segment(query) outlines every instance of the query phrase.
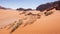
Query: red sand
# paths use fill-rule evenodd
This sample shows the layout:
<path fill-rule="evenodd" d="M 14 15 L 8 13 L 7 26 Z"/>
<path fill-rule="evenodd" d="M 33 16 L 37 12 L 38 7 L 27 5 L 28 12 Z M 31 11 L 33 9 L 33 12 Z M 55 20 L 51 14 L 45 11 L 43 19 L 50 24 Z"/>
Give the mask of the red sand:
<path fill-rule="evenodd" d="M 12 33 L 11 34 L 60 34 L 60 12 L 55 10 L 52 11 L 56 11 L 54 13 L 48 16 L 46 16 L 42 15 L 40 19 L 36 19 L 38 20 L 33 23 L 33 24 L 25 26 L 26 27 L 20 27 L 17 29 Z M 1 15 L 0 20 L 0 24 L 4 24 L 2 23 L 6 24 L 6 23 L 11 22 L 11 24 L 14 20 L 15 18 L 17 20 L 19 16 L 19 13 L 17 12 L 13 12 L 16 10 L 10 10 L 8 11 L 4 10 L 0 10 L 0 17 Z M 12 29 L 7 30 L 8 26 L 7 28 L 1 29 L 0 30 L 0 34 L 10 34 L 10 31 Z M 10 12 L 9 13 L 9 11 L 10 11 Z M 2 14 L 3 14 L 3 15 L 2 16 Z M 21 14 L 21 16 L 22 16 L 22 15 Z M 8 18 L 7 19 L 7 17 L 8 17 Z M 10 21 L 10 19 L 11 19 L 11 20 Z M 12 22 L 12 20 L 13 20 L 13 21 Z M 7 22 L 5 22 L 5 21 L 6 21 Z M 0 25 L 0 27 L 1 27 L 1 26 Z"/>

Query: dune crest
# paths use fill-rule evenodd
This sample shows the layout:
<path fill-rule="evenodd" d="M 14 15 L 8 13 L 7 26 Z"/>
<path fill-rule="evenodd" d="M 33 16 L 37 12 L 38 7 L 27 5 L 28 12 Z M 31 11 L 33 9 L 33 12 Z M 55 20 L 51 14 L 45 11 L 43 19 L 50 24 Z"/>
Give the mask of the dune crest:
<path fill-rule="evenodd" d="M 42 12 L 34 10 L 30 11 L 25 11 L 27 12 L 22 11 L 12 10 L 1 10 L 0 13 L 0 17 L 1 15 L 0 20 L 0 26 L 1 24 L 0 28 L 3 27 L 0 32 L 1 34 L 4 30 L 4 32 L 6 31 L 7 32 L 8 30 L 8 33 L 5 34 L 11 34 L 9 33 L 14 34 L 38 34 L 36 33 L 41 34 L 51 34 L 55 33 L 59 34 L 60 32 L 60 24 L 59 26 L 60 22 L 59 19 L 60 21 L 60 11 L 58 10 L 52 9 L 54 10 L 46 11 Z M 53 13 L 52 14 L 52 12 L 53 12 Z M 47 16 L 46 17 L 46 15 L 47 15 Z M 2 25 L 3 25 L 3 26 L 2 27 Z M 3 30 L 3 31 L 2 32 L 2 30 Z M 3 34 L 4 34 L 5 33 L 3 33 Z"/>

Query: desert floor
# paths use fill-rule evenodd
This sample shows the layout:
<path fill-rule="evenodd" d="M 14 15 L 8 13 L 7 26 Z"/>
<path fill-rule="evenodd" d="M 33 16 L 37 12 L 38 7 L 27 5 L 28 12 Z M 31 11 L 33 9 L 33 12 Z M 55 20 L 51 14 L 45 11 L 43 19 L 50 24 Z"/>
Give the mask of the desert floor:
<path fill-rule="evenodd" d="M 6 10 L 0 9 L 0 34 L 60 34 L 60 11 L 58 10 L 52 10 L 53 12 L 53 14 L 46 16 L 42 13 L 40 12 L 40 16 L 41 14 L 40 18 L 37 19 L 37 16 L 33 17 L 35 16 L 32 17 L 31 15 L 29 16 L 30 15 L 26 16 L 25 16 L 24 12 L 23 14 L 19 14 L 23 12 L 24 11 L 11 10 Z M 11 29 L 8 29 L 10 25 L 14 23 L 14 21 L 18 21 L 19 19 L 23 20 L 23 24 L 16 29 L 13 33 L 10 33 Z M 33 11 L 32 13 L 36 14 L 39 13 L 39 11 Z M 35 20 L 34 23 L 29 24 L 31 23 L 28 22 Z M 23 26 L 23 25 L 27 23 L 29 25 Z M 30 12 L 32 11 L 27 11 L 26 14 Z M 13 27 L 12 26 L 12 28 L 13 28 Z"/>

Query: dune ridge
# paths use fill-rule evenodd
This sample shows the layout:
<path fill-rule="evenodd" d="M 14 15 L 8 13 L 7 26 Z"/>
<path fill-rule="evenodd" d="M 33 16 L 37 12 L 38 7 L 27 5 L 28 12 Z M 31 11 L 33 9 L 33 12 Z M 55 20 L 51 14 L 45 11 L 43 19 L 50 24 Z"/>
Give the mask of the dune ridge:
<path fill-rule="evenodd" d="M 26 11 L 25 13 L 23 13 L 24 11 L 17 11 L 17 10 L 2 10 L 2 9 L 0 9 L 0 15 L 1 17 L 0 17 L 0 25 L 1 25 L 0 28 L 3 27 L 2 29 L 0 29 L 0 32 L 1 34 L 5 34 L 6 33 L 6 34 L 37 34 L 38 33 L 38 34 L 54 34 L 57 33 L 57 34 L 60 34 L 60 25 L 59 24 L 60 24 L 60 21 L 59 20 L 60 20 L 60 11 L 59 10 L 55 10 L 55 9 L 51 10 L 47 12 L 48 11 L 40 12 L 40 11 L 32 10 L 32 11 Z M 22 24 L 18 25 L 18 23 L 21 23 L 21 22 L 19 22 L 19 20 L 22 20 Z M 48 16 L 45 15 L 44 13 L 46 12 L 46 13 L 48 13 Z M 53 12 L 53 13 L 50 13 L 50 12 Z M 17 26 L 19 27 L 17 28 Z M 11 25 L 13 25 L 11 26 Z M 7 23 L 8 23 L 8 24 Z M 3 26 L 2 26 L 3 25 Z M 10 27 L 10 28 L 9 28 Z"/>

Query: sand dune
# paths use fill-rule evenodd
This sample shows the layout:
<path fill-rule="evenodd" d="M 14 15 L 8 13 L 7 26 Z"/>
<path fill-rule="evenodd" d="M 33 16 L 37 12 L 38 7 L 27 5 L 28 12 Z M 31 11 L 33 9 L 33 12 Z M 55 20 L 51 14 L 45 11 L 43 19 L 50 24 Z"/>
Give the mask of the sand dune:
<path fill-rule="evenodd" d="M 42 13 L 38 11 L 34 11 L 32 12 L 32 11 L 28 11 L 24 14 L 19 14 L 21 13 L 23 13 L 15 10 L 2 10 L 1 8 L 0 13 L 0 17 L 1 15 L 0 20 L 0 28 L 5 26 L 8 25 L 10 25 L 5 28 L 1 29 L 0 30 L 0 34 L 60 34 L 60 12 L 57 10 L 51 10 L 54 12 L 50 15 L 46 16 Z M 13 24 L 15 20 L 18 24 L 19 22 L 18 21 L 20 18 L 23 22 L 22 21 L 23 24 L 17 28 L 14 32 L 10 33 L 13 27 L 10 29 L 8 29 L 11 25 L 8 24 Z M 32 14 L 32 15 L 28 13 L 31 13 L 29 12 L 33 13 Z M 41 15 L 39 16 L 35 14 L 37 14 Z M 28 24 L 25 26 L 23 25 Z M 28 14 L 30 15 L 25 15 Z M 39 17 L 41 18 L 38 18 Z M 15 23 L 15 25 L 16 25 L 16 24 Z"/>
<path fill-rule="evenodd" d="M 0 9 L 0 24 L 1 22 L 0 27 L 3 26 L 4 26 L 8 24 L 15 21 L 17 18 L 18 20 L 18 15 L 19 13 L 13 10 L 6 10 Z"/>

